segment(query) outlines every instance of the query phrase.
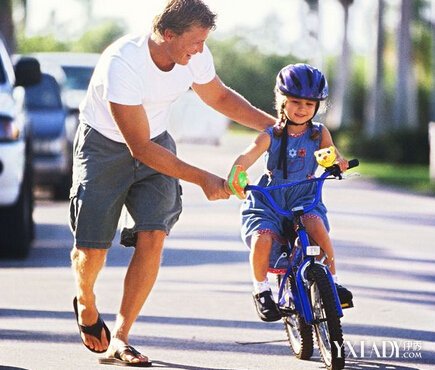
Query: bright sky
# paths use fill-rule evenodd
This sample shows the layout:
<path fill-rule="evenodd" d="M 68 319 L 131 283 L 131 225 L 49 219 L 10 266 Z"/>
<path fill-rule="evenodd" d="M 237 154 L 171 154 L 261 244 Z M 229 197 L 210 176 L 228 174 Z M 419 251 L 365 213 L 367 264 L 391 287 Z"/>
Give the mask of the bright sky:
<path fill-rule="evenodd" d="M 216 36 L 242 28 L 253 28 L 253 38 L 261 43 L 261 39 L 276 40 L 273 44 L 283 45 L 283 52 L 295 51 L 300 55 L 306 57 L 313 52 L 313 43 L 307 35 L 307 27 L 317 28 L 318 22 L 306 17 L 306 3 L 302 0 L 205 0 L 211 9 L 218 14 Z M 83 8 L 84 0 L 28 0 L 29 8 L 29 16 L 27 26 L 28 33 L 32 34 L 47 32 L 47 26 L 50 27 L 50 15 L 54 15 L 54 22 L 63 33 L 72 34 L 79 32 L 83 26 L 82 20 L 86 18 Z M 96 19 L 108 17 L 119 18 L 123 20 L 131 32 L 149 31 L 152 19 L 162 8 L 167 0 L 126 0 L 118 1 L 94 0 L 92 11 Z M 364 49 L 371 46 L 374 35 L 376 2 L 364 0 L 355 0 L 351 8 L 349 25 L 351 42 L 358 49 Z M 329 53 L 337 52 L 340 48 L 342 34 L 343 12 L 338 0 L 321 0 L 320 5 L 321 16 L 320 25 L 323 48 Z M 276 19 L 280 19 L 281 27 L 266 26 L 265 17 L 275 14 Z"/>

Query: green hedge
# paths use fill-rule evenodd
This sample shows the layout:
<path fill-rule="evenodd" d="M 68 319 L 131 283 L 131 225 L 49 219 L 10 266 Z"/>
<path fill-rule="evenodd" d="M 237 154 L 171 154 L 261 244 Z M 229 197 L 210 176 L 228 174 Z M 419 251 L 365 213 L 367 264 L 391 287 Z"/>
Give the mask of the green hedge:
<path fill-rule="evenodd" d="M 391 132 L 372 138 L 368 138 L 358 132 L 344 131 L 333 132 L 333 136 L 337 145 L 342 151 L 348 155 L 373 161 L 394 163 L 411 164 L 429 164 L 429 145 L 428 132 L 405 130 Z"/>

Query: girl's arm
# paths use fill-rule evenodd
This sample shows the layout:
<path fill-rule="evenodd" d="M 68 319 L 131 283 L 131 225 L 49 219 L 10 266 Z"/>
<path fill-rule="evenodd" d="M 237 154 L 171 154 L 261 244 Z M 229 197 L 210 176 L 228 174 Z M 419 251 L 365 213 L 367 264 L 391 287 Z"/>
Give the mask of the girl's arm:
<path fill-rule="evenodd" d="M 243 184 L 239 174 L 243 171 L 245 171 L 252 166 L 261 155 L 269 148 L 270 144 L 270 138 L 268 134 L 262 131 L 258 136 L 253 144 L 252 144 L 236 159 L 228 176 L 228 179 L 225 183 L 225 188 L 228 194 L 232 194 L 236 195 L 239 199 L 244 199 L 246 195 L 243 190 L 244 185 Z"/>
<path fill-rule="evenodd" d="M 241 165 L 245 171 L 253 165 L 263 153 L 267 151 L 270 145 L 270 138 L 269 133 L 263 132 L 258 135 L 256 139 L 234 162 L 233 166 L 237 165 Z"/>
<path fill-rule="evenodd" d="M 331 133 L 330 132 L 326 127 L 327 126 L 323 126 L 320 145 L 320 149 L 325 148 L 332 146 L 334 146 L 337 158 L 336 157 L 336 162 L 339 166 L 341 171 L 343 172 L 347 170 L 348 168 L 348 162 L 341 154 L 338 149 L 334 144 Z"/>

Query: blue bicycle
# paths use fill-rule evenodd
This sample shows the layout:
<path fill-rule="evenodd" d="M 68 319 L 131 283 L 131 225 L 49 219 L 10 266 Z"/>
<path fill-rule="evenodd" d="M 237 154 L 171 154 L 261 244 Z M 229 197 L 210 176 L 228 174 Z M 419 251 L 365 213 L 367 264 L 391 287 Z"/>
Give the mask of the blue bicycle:
<path fill-rule="evenodd" d="M 328 370 L 344 369 L 345 357 L 343 343 L 343 336 L 340 319 L 343 315 L 343 308 L 353 307 L 353 304 L 341 305 L 332 276 L 327 266 L 323 263 L 325 258 L 318 260 L 321 250 L 319 246 L 311 245 L 309 236 L 302 221 L 302 216 L 314 209 L 320 200 L 324 183 L 328 179 L 342 179 L 342 174 L 337 164 L 331 167 L 327 167 L 322 175 L 305 180 L 279 185 L 267 187 L 262 187 L 254 185 L 247 185 L 244 191 L 257 191 L 263 194 L 278 213 L 292 220 L 295 229 L 290 234 L 295 236 L 289 241 L 285 255 L 289 262 L 289 266 L 284 274 L 277 274 L 278 288 L 278 306 L 282 314 L 289 342 L 294 353 L 297 358 L 306 360 L 310 359 L 313 353 L 313 327 L 319 348 L 322 360 Z M 289 210 L 282 209 L 273 199 L 269 192 L 285 187 L 290 187 L 313 182 L 318 183 L 313 201 L 309 204 Z M 360 165 L 357 159 L 349 161 L 349 169 Z"/>

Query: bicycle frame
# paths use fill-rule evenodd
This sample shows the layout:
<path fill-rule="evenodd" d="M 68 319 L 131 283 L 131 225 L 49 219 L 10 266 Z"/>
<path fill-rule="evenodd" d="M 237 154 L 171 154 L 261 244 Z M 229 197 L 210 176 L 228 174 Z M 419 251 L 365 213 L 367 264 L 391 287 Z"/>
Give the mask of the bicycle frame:
<path fill-rule="evenodd" d="M 263 194 L 270 203 L 275 211 L 284 216 L 293 218 L 297 227 L 296 231 L 299 241 L 299 245 L 295 241 L 294 245 L 290 245 L 291 249 L 289 260 L 289 266 L 281 281 L 278 297 L 278 304 L 281 309 L 285 303 L 284 293 L 285 283 L 290 276 L 292 276 L 297 291 L 292 291 L 293 299 L 296 309 L 303 317 L 307 324 L 313 324 L 313 314 L 310 302 L 308 280 L 306 274 L 307 268 L 313 264 L 317 264 L 323 268 L 333 290 L 338 317 L 343 317 L 342 309 L 332 276 L 327 266 L 316 260 L 315 256 L 309 247 L 311 247 L 308 234 L 302 221 L 302 216 L 315 208 L 320 201 L 323 187 L 325 180 L 333 176 L 341 179 L 341 174 L 336 166 L 329 168 L 320 176 L 305 180 L 299 181 L 268 187 L 262 187 L 255 185 L 247 185 L 244 191 L 257 191 Z M 274 200 L 270 194 L 270 191 L 299 185 L 313 182 L 318 182 L 313 201 L 307 205 L 296 207 L 290 210 L 286 210 L 280 207 Z"/>

